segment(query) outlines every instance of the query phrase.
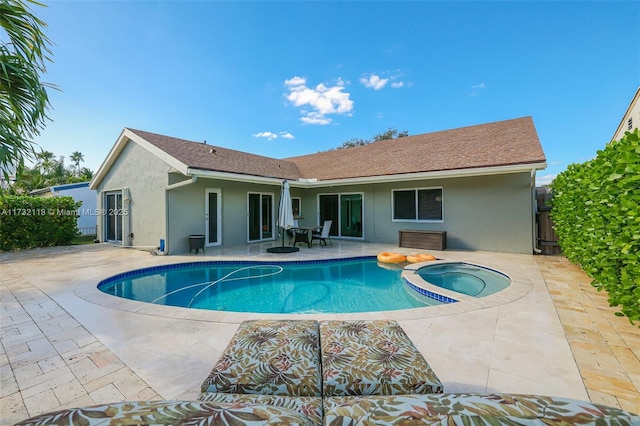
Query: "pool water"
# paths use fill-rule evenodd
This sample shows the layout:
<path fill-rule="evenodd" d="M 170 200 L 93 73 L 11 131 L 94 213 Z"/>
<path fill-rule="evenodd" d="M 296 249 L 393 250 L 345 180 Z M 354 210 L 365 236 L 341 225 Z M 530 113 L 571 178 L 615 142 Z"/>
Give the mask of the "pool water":
<path fill-rule="evenodd" d="M 150 268 L 123 274 L 104 280 L 98 287 L 101 291 L 116 296 L 139 301 L 172 306 L 224 311 L 266 313 L 350 313 L 408 309 L 441 304 L 436 300 L 421 295 L 404 285 L 400 268 L 392 270 L 379 266 L 375 258 L 368 257 L 343 260 L 269 263 L 253 262 L 206 262 Z"/>
<path fill-rule="evenodd" d="M 423 267 L 417 270 L 418 275 L 426 281 L 436 286 L 453 291 L 475 297 L 484 297 L 493 294 L 506 288 L 510 285 L 511 281 L 507 276 L 499 272 L 479 266 L 463 263 L 443 263 Z"/>

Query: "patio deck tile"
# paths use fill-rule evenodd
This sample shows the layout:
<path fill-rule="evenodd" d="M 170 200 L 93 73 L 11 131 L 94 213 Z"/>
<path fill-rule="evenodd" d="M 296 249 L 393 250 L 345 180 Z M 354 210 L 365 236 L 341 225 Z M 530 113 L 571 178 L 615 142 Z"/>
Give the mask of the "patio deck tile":
<path fill-rule="evenodd" d="M 265 317 L 257 314 L 223 313 L 148 305 L 107 296 L 94 289 L 96 282 L 115 273 L 142 267 L 197 260 L 256 259 L 292 258 L 267 254 L 265 244 L 230 248 L 210 248 L 205 255 L 164 257 L 133 250 L 124 250 L 106 245 L 55 248 L 0 254 L 0 385 L 0 424 L 8 424 L 45 411 L 124 400 L 170 399 L 174 398 L 195 399 L 200 385 L 243 319 Z M 446 391 L 537 393 L 591 400 L 640 413 L 640 328 L 614 315 L 615 309 L 608 306 L 606 294 L 593 288 L 587 275 L 561 256 L 531 256 L 494 253 L 443 251 L 434 254 L 452 260 L 466 260 L 501 270 L 513 277 L 513 284 L 507 291 L 488 299 L 396 312 L 307 316 L 317 319 L 397 319 L 442 380 Z M 387 250 L 414 252 L 393 246 L 337 241 L 332 249 L 302 248 L 293 258 L 297 260 L 324 257 L 371 255 Z M 296 318 L 293 314 L 277 317 Z"/>

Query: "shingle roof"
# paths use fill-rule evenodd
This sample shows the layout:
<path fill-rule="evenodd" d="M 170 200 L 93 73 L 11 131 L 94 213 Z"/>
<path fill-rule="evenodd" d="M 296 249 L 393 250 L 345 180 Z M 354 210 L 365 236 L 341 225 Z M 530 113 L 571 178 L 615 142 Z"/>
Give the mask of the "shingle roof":
<path fill-rule="evenodd" d="M 371 143 L 364 146 L 336 150 L 285 159 L 295 163 L 305 176 L 324 180 L 454 170 L 536 163 L 546 162 L 531 116 L 515 119 L 448 130 Z"/>
<path fill-rule="evenodd" d="M 526 164 L 544 163 L 546 160 L 531 117 L 524 117 L 515 119 L 370 143 L 364 146 L 341 149 L 282 159 L 277 159 L 142 131 L 128 129 L 191 168 L 266 177 L 284 178 L 294 180 L 299 178 L 327 180 L 468 169 Z"/>
<path fill-rule="evenodd" d="M 133 129 L 128 129 L 150 143 L 191 168 L 197 169 L 266 177 L 273 177 L 283 179 L 298 179 L 301 175 L 295 163 L 291 162 L 206 144 Z"/>

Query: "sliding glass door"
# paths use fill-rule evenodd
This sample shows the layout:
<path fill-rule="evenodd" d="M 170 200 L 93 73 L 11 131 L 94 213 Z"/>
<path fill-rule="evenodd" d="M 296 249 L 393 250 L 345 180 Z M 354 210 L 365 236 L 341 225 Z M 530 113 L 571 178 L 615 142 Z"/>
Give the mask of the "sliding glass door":
<path fill-rule="evenodd" d="M 355 238 L 363 238 L 362 224 L 363 214 L 363 194 L 359 193 L 347 193 L 345 194 L 323 194 L 319 195 L 319 225 L 321 225 L 327 220 L 332 220 L 332 223 L 330 235 L 338 237 Z"/>
<path fill-rule="evenodd" d="M 274 221 L 273 194 L 257 193 L 248 193 L 248 238 L 249 242 L 255 242 L 274 238 Z"/>
<path fill-rule="evenodd" d="M 110 192 L 105 194 L 105 227 L 105 240 L 109 242 L 120 243 L 122 242 L 122 194 L 121 190 L 116 192 Z"/>

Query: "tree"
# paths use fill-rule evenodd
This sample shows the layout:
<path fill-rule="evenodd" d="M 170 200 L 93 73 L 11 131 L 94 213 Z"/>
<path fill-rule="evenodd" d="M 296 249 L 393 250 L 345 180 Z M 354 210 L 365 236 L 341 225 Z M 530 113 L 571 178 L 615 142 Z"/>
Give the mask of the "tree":
<path fill-rule="evenodd" d="M 372 137 L 371 142 L 375 142 L 383 140 L 395 139 L 410 136 L 407 130 L 400 132 L 397 129 L 389 127 L 386 131 L 376 135 Z"/>
<path fill-rule="evenodd" d="M 397 129 L 389 127 L 386 131 L 375 135 L 369 139 L 353 138 L 346 141 L 340 146 L 335 149 L 340 149 L 366 145 L 370 143 L 381 141 L 383 140 L 396 139 L 409 136 L 409 132 L 406 130 L 399 132 Z"/>
<path fill-rule="evenodd" d="M 36 162 L 36 166 L 40 169 L 41 173 L 48 173 L 52 166 L 52 162 L 54 159 L 54 154 L 49 151 L 42 151 L 35 154 Z"/>
<path fill-rule="evenodd" d="M 3 40 L 0 46 L 0 166 L 8 179 L 7 170 L 24 161 L 35 157 L 33 138 L 41 133 L 45 122 L 48 118 L 46 114 L 49 107 L 47 88 L 55 88 L 50 84 L 41 82 L 40 75 L 46 73 L 46 63 L 51 61 L 50 41 L 43 32 L 46 25 L 43 21 L 36 17 L 23 0 L 0 0 L 0 27 L 6 34 L 8 41 Z M 32 0 L 25 1 L 40 6 L 45 6 Z"/>
<path fill-rule="evenodd" d="M 80 173 L 80 163 L 84 161 L 84 155 L 80 152 L 76 151 L 71 154 L 70 159 L 73 163 L 75 163 L 76 169 L 76 173 L 79 177 Z"/>
<path fill-rule="evenodd" d="M 76 173 L 77 166 L 66 166 L 63 156 L 57 157 L 51 152 L 47 151 L 43 151 L 35 154 L 37 161 L 35 165 L 31 168 L 25 166 L 24 162 L 19 163 L 15 173 L 16 179 L 14 183 L 6 188 L 0 188 L 0 195 L 4 194 L 23 195 L 28 194 L 34 190 L 58 185 L 90 181 L 93 177 L 93 171 L 85 167 L 81 167 Z"/>

